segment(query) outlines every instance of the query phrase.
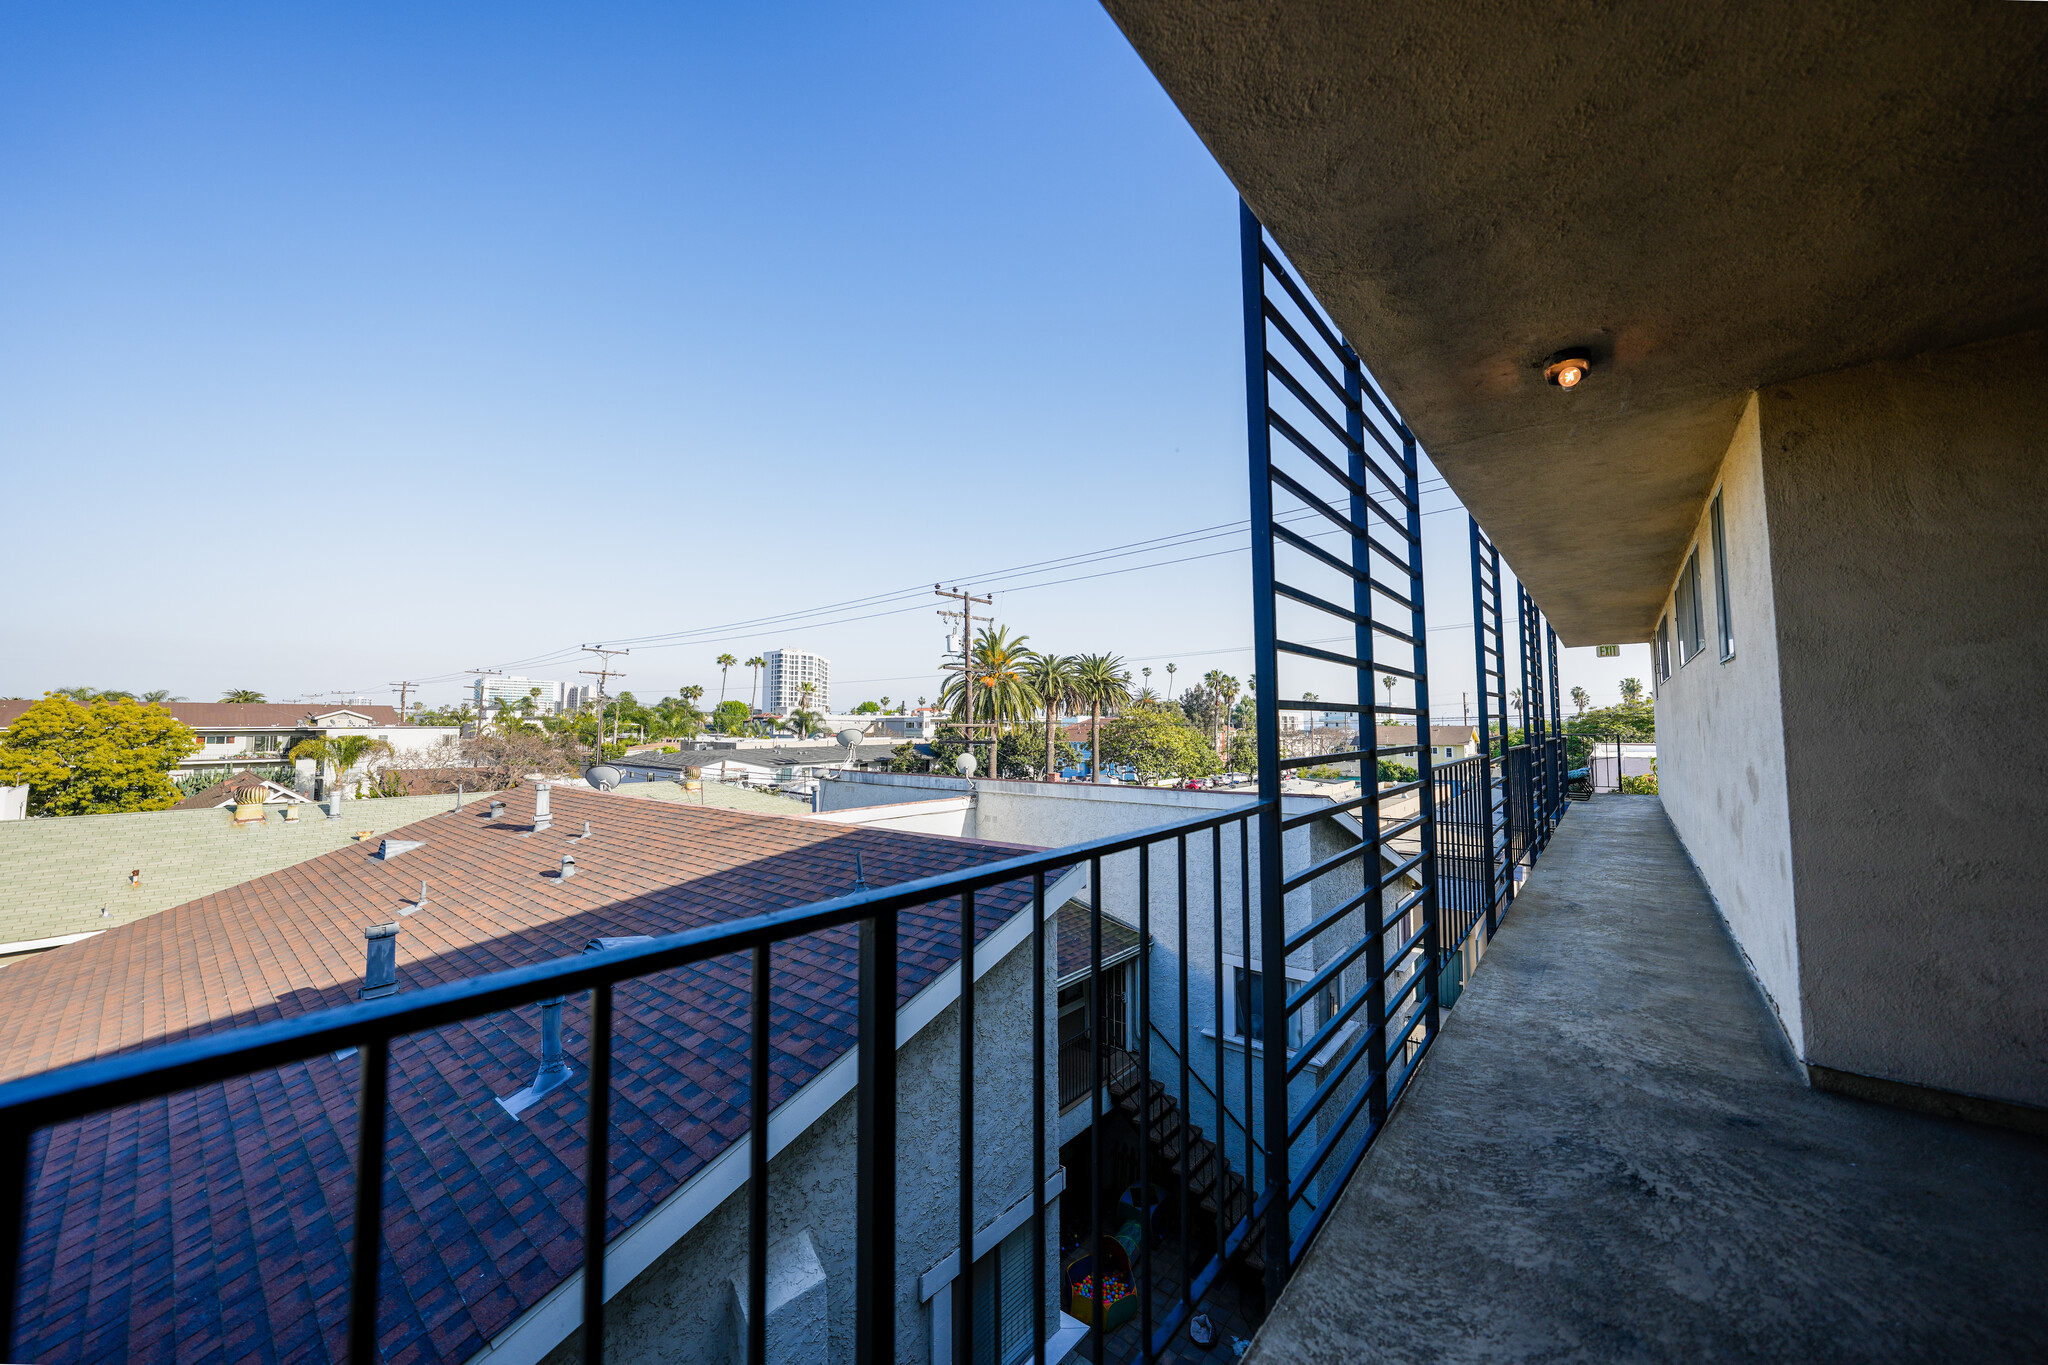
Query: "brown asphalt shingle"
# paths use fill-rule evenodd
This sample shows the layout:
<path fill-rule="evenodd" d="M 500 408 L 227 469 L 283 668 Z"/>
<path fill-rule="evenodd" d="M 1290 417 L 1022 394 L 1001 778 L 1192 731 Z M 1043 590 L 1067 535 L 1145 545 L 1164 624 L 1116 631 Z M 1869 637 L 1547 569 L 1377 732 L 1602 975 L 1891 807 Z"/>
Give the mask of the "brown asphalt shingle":
<path fill-rule="evenodd" d="M 400 992 L 575 953 L 598 935 L 670 933 L 848 893 L 858 850 L 869 885 L 880 887 L 1013 856 L 1008 846 L 556 789 L 552 830 L 531 834 L 532 791 L 519 788 L 498 822 L 481 802 L 391 832 L 425 844 L 383 864 L 372 843 L 344 848 L 21 964 L 0 975 L 0 1078 L 351 1002 L 362 976 L 365 925 L 398 919 L 426 879 L 428 908 L 400 920 Z M 18 1357 L 40 1361 L 160 1360 L 329 1361 L 344 1354 L 357 1067 L 323 1057 L 92 1117 L 40 1134 L 34 1144 Z M 563 1022 L 578 1079 L 513 1121 L 492 1101 L 527 1084 L 539 1059 L 537 1006 L 401 1039 L 392 1046 L 380 1339 L 388 1363 L 469 1357 L 581 1264 L 585 1004 L 572 996 Z M 616 989 L 610 1235 L 642 1217 L 746 1130 L 748 965 L 736 955 Z M 850 927 L 787 943 L 773 953 L 773 1102 L 781 1102 L 853 1044 L 855 933 Z M 900 916 L 899 1005 L 956 958 L 957 904 Z M 1029 882 L 977 896 L 977 935 L 986 935 L 1029 901 Z M 555 874 L 563 851 L 574 851 L 579 873 L 565 883 Z"/>

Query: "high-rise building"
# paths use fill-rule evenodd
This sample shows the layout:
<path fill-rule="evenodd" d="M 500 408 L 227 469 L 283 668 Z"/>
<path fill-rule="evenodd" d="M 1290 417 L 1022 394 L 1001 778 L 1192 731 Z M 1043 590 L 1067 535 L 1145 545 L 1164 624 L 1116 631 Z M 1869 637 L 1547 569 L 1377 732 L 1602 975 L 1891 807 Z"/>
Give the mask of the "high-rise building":
<path fill-rule="evenodd" d="M 763 683 L 763 705 L 766 710 L 782 716 L 800 707 L 821 713 L 829 711 L 829 661 L 819 655 L 800 650 L 779 649 L 767 651 Z M 807 683 L 812 688 L 807 697 L 803 689 Z"/>
<path fill-rule="evenodd" d="M 534 697 L 537 714 L 550 714 L 562 709 L 564 685 L 558 682 L 514 676 L 485 675 L 477 677 L 473 690 L 473 705 L 478 712 L 487 716 L 495 713 L 500 697 L 515 705 L 538 689 L 539 695 Z"/>

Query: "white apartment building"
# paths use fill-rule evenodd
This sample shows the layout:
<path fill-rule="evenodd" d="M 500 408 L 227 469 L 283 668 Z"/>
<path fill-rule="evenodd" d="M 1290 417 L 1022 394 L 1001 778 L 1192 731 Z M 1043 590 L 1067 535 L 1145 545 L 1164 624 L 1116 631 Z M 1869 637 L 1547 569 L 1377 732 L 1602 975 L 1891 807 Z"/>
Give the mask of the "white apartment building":
<path fill-rule="evenodd" d="M 805 704 L 804 685 L 811 685 L 806 709 L 821 713 L 829 711 L 829 661 L 822 656 L 801 650 L 781 649 L 765 652 L 766 667 L 763 679 L 763 707 L 776 715 L 785 715 Z"/>
<path fill-rule="evenodd" d="M 565 701 L 565 684 L 554 681 L 502 675 L 478 677 L 473 687 L 473 707 L 486 716 L 495 713 L 500 698 L 515 704 L 537 688 L 540 695 L 534 699 L 539 713 L 553 713 L 563 709 Z"/>

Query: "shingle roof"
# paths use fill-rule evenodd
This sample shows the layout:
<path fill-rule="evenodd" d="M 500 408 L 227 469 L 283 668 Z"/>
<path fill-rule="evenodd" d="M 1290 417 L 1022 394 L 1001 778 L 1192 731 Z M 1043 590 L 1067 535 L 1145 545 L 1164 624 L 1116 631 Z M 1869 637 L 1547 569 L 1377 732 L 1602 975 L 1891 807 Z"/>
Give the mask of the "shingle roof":
<path fill-rule="evenodd" d="M 180 810 L 214 809 L 236 798 L 239 790 L 244 784 L 267 785 L 267 780 L 247 769 L 243 770 L 183 799 L 169 809 Z M 266 799 L 275 793 L 266 792 Z"/>
<path fill-rule="evenodd" d="M 672 755 L 655 752 L 634 754 L 615 761 L 619 766 L 679 771 L 687 767 L 701 767 L 722 762 L 752 765 L 765 768 L 836 765 L 847 761 L 847 752 L 842 746 L 826 745 L 736 749 L 682 749 Z M 864 741 L 855 747 L 854 762 L 869 762 L 888 759 L 901 741 Z"/>
<path fill-rule="evenodd" d="M 556 789 L 553 830 L 529 834 L 533 794 L 521 787 L 498 822 L 481 802 L 392 832 L 424 843 L 387 864 L 353 845 L 0 972 L 0 1077 L 350 1002 L 361 980 L 365 925 L 394 920 L 427 879 L 429 907 L 401 921 L 400 991 L 570 954 L 597 935 L 673 932 L 848 892 L 858 850 L 870 885 L 883 886 L 1013 855 L 1016 847 Z M 84 1119 L 40 1135 L 34 1145 L 19 1352 L 39 1362 L 171 1358 L 231 1361 L 326 1361 L 342 1355 L 355 1137 L 355 1065 L 322 1058 Z M 514 1121 L 492 1101 L 527 1084 L 538 1061 L 537 1006 L 400 1040 L 393 1045 L 380 1342 L 389 1365 L 471 1356 L 579 1264 L 585 1087 L 572 1083 Z M 616 993 L 612 1235 L 650 1211 L 745 1131 L 747 964 L 735 957 L 620 986 Z M 854 1042 L 856 934 L 850 929 L 809 936 L 774 952 L 774 1100 L 780 1103 Z M 957 956 L 957 909 L 900 916 L 899 1005 L 928 984 Z M 1029 901 L 1028 883 L 978 895 L 978 934 L 987 935 Z M 573 997 L 564 1015 L 569 1054 L 582 1072 L 584 1004 Z M 554 871 L 573 848 L 579 875 L 564 883 Z"/>
<path fill-rule="evenodd" d="M 1075 898 L 1062 905 L 1056 915 L 1056 983 L 1062 986 L 1089 973 L 1093 957 L 1091 930 L 1092 911 L 1086 903 Z M 1136 955 L 1142 941 L 1136 930 L 1105 914 L 1101 919 L 1102 962 L 1107 966 Z"/>

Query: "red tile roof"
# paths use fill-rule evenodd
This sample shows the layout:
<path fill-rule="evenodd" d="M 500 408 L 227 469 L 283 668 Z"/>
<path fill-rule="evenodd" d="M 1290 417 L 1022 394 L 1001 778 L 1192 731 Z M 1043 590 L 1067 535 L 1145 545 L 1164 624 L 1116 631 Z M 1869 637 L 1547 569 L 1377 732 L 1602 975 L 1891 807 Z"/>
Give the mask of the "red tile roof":
<path fill-rule="evenodd" d="M 497 822 L 481 802 L 391 832 L 425 844 L 384 864 L 371 844 L 349 846 L 0 972 L 0 1078 L 353 1001 L 364 964 L 364 926 L 397 919 L 426 879 L 428 908 L 401 920 L 400 991 L 575 953 L 593 936 L 673 932 L 847 893 L 859 851 L 868 883 L 879 887 L 1014 855 L 1010 846 L 556 789 L 552 830 L 528 835 L 533 793 L 520 787 Z M 168 1359 L 326 1361 L 343 1355 L 355 1136 L 356 1065 L 323 1057 L 88 1118 L 41 1134 L 34 1144 L 18 1358 L 45 1361 Z M 582 1215 L 584 1002 L 572 997 L 563 1022 L 579 1078 L 514 1121 L 492 1101 L 527 1085 L 538 1062 L 538 1007 L 478 1019 L 393 1044 L 380 1341 L 389 1364 L 470 1356 L 579 1266 Z M 644 1216 L 746 1130 L 748 964 L 732 957 L 617 989 L 611 1234 Z M 781 1102 L 853 1044 L 856 937 L 851 928 L 796 940 L 774 952 L 774 1101 Z M 957 907 L 900 916 L 899 1005 L 928 984 L 957 956 Z M 987 935 L 1029 901 L 1028 883 L 978 895 L 978 935 Z M 573 849 L 579 874 L 565 883 L 555 871 Z"/>

